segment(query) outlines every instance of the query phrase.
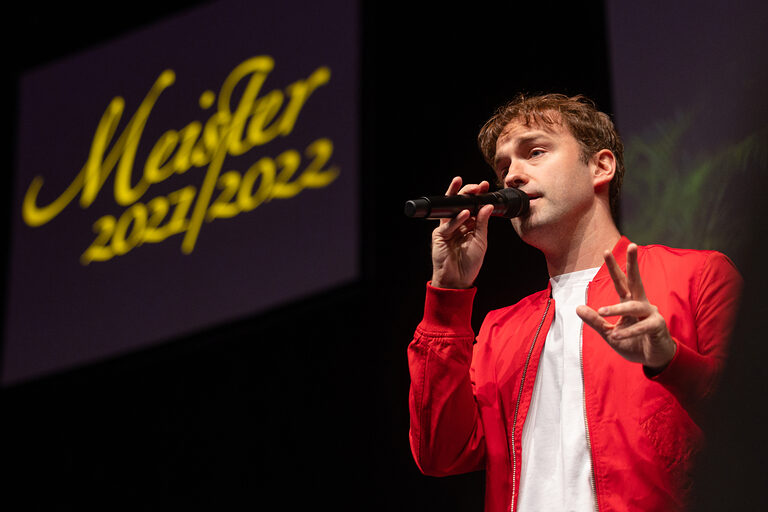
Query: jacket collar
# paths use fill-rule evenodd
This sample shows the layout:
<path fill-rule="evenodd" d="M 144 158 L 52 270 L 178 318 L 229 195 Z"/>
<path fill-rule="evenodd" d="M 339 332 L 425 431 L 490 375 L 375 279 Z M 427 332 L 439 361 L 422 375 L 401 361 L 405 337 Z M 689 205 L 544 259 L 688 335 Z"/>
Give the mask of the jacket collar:
<path fill-rule="evenodd" d="M 621 270 L 626 273 L 627 247 L 631 242 L 626 236 L 622 236 L 612 249 L 612 253 Z M 604 262 L 593 280 L 594 281 L 600 281 L 606 279 L 611 279 L 608 269 Z"/>

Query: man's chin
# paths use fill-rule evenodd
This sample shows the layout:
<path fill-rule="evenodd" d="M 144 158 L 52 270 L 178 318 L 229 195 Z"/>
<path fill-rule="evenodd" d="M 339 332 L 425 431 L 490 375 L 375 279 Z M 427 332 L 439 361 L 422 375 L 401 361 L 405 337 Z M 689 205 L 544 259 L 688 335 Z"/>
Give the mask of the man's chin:
<path fill-rule="evenodd" d="M 541 218 L 533 218 L 530 214 L 525 216 L 512 219 L 512 224 L 514 229 L 523 242 L 529 245 L 539 248 L 548 239 L 552 238 L 553 234 L 551 223 L 543 222 Z"/>
<path fill-rule="evenodd" d="M 527 215 L 523 217 L 512 218 L 511 221 L 513 228 L 521 239 L 525 241 L 526 237 L 530 235 L 534 229 L 534 225 L 531 220 L 530 216 Z"/>

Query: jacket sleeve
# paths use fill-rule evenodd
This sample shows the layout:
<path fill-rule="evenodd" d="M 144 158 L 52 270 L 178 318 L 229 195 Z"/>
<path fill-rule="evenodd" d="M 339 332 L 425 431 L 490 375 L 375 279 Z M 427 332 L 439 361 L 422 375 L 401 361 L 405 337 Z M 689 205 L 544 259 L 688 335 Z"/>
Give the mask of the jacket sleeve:
<path fill-rule="evenodd" d="M 726 360 L 729 340 L 737 312 L 742 285 L 742 279 L 731 260 L 721 253 L 711 252 L 697 272 L 693 297 L 693 309 L 697 338 L 696 347 L 676 340 L 677 350 L 672 360 L 666 368 L 652 379 L 662 384 L 674 394 L 683 406 L 689 406 L 702 399 L 707 398 L 713 393 Z"/>
<path fill-rule="evenodd" d="M 482 469 L 484 457 L 483 431 L 474 397 L 470 373 L 474 336 L 471 325 L 472 303 L 476 290 L 450 290 L 434 288 L 428 284 L 424 316 L 408 349 L 408 358 L 411 381 L 409 398 L 410 420 L 410 442 L 412 453 L 419 468 L 425 475 L 444 476 Z"/>

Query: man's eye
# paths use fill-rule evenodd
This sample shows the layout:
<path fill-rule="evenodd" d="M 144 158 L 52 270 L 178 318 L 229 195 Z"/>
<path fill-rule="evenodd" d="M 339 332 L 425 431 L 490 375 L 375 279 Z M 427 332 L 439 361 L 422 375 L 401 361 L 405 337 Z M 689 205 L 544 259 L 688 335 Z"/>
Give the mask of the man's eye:
<path fill-rule="evenodd" d="M 544 150 L 540 149 L 535 149 L 531 151 L 529 155 L 531 158 L 540 156 L 544 154 L 545 153 Z"/>

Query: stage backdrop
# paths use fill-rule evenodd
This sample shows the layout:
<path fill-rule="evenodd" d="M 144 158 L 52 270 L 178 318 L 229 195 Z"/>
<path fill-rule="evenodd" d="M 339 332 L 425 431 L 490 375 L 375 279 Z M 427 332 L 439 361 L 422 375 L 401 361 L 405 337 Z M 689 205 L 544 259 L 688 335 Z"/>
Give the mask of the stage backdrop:
<path fill-rule="evenodd" d="M 736 8 L 726 2 L 624 2 L 612 0 L 607 3 L 613 86 L 614 110 L 619 128 L 624 138 L 627 174 L 623 194 L 623 231 L 638 243 L 664 243 L 670 246 L 720 250 L 732 257 L 739 265 L 755 234 L 751 228 L 759 225 L 749 216 L 764 194 L 750 184 L 768 167 L 768 100 L 765 93 L 768 82 L 768 32 L 764 29 L 768 15 L 768 4 L 755 0 L 743 2 Z"/>
<path fill-rule="evenodd" d="M 768 416 L 762 402 L 766 394 L 765 373 L 766 348 L 763 320 L 768 312 L 765 299 L 765 184 L 768 173 L 768 45 L 768 4 L 758 0 L 746 0 L 736 4 L 723 1 L 631 2 L 607 1 L 612 60 L 614 110 L 626 144 L 627 173 L 623 209 L 623 232 L 640 243 L 660 242 L 675 246 L 721 250 L 732 258 L 746 280 L 728 360 L 718 390 L 694 416 L 706 435 L 706 445 L 697 462 L 691 510 L 703 512 L 727 510 L 766 510 L 765 475 L 765 433 Z"/>
<path fill-rule="evenodd" d="M 20 81 L 12 234 L 2 376 L 3 384 L 14 383 L 123 353 L 258 312 L 355 280 L 359 273 L 358 192 L 358 3 L 342 0 L 319 3 L 295 0 L 282 2 L 219 2 L 206 5 L 97 48 L 27 72 Z"/>

